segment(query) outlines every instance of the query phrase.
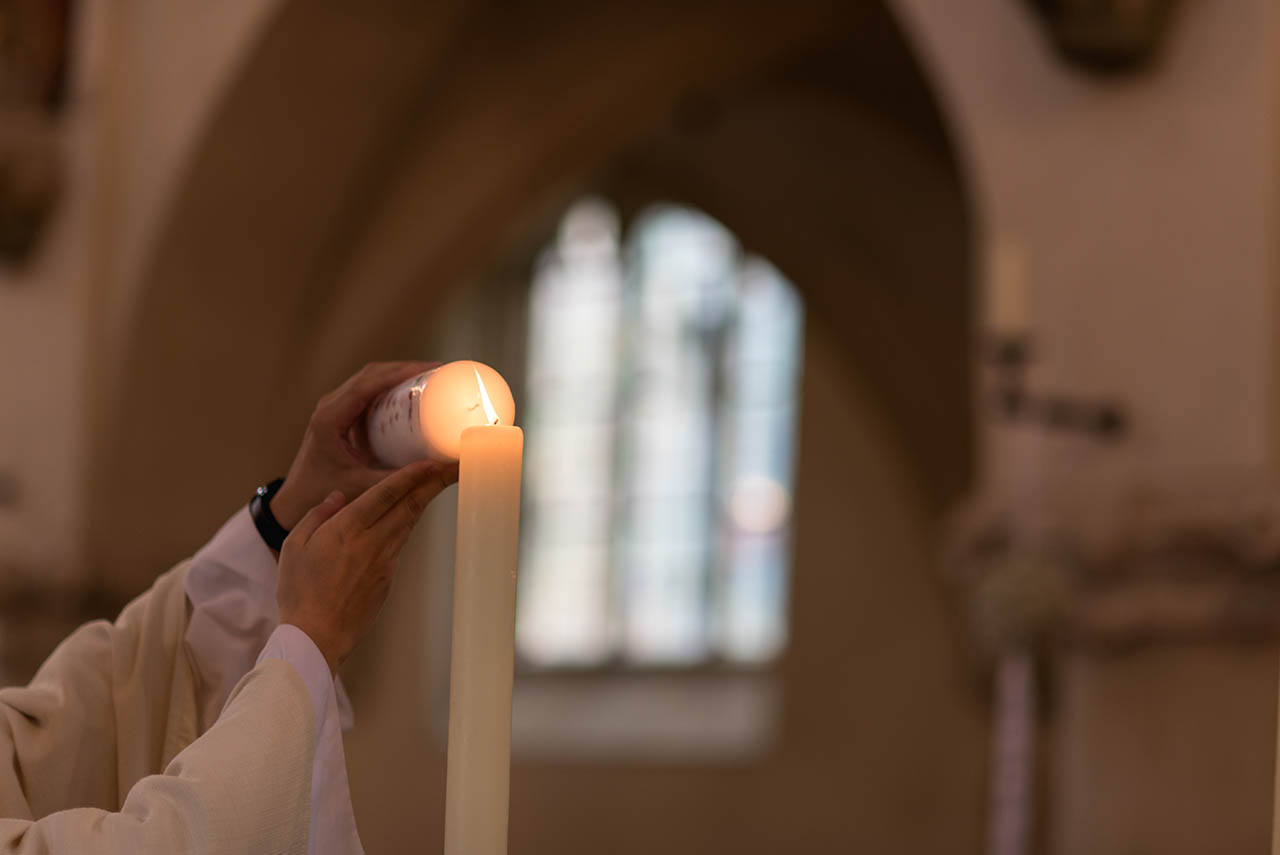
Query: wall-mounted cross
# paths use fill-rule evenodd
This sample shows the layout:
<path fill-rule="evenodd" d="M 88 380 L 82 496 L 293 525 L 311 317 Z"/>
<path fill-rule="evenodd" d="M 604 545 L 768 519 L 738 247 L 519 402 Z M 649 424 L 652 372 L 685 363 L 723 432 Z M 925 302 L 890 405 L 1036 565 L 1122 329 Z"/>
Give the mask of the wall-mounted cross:
<path fill-rule="evenodd" d="M 1055 430 L 1080 432 L 1103 441 L 1118 441 L 1127 433 L 1128 416 L 1121 404 L 1115 401 L 1081 399 L 1059 394 L 1033 392 L 1028 387 L 1027 370 L 1035 355 L 1029 335 L 1000 334 L 992 338 L 989 347 L 988 360 L 993 372 L 994 408 L 997 416 L 1007 421 L 1020 421 Z"/>

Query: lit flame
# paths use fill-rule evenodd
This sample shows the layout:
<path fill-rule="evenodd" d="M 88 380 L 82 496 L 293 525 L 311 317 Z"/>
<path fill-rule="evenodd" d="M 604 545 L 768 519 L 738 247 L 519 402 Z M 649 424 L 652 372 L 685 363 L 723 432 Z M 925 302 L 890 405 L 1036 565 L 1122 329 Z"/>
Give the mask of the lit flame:
<path fill-rule="evenodd" d="M 499 422 L 499 418 L 498 414 L 494 408 L 478 370 L 473 368 L 478 385 L 482 404 L 489 424 L 495 425 Z"/>

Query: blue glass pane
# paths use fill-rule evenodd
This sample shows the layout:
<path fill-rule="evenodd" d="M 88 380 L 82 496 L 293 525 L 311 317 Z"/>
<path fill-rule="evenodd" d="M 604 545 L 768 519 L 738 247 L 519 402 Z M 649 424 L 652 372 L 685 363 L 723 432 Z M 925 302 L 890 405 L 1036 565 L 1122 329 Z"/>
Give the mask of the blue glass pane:
<path fill-rule="evenodd" d="M 760 663 L 776 656 L 786 641 L 787 567 L 791 521 L 794 438 L 803 325 L 802 307 L 793 287 L 764 260 L 747 259 L 740 274 L 737 318 L 726 357 L 730 392 L 725 404 L 729 414 L 722 452 L 726 462 L 722 469 L 722 554 L 718 566 L 720 600 L 716 623 L 720 652 L 729 660 Z"/>
<path fill-rule="evenodd" d="M 541 258 L 531 294 L 524 429 L 526 434 L 524 483 L 525 501 L 518 600 L 517 639 L 522 656 L 544 665 L 587 664 L 605 659 L 611 652 L 609 573 L 616 409 L 618 390 L 622 284 L 616 213 L 602 201 L 584 200 L 566 215 L 558 241 Z"/>
<path fill-rule="evenodd" d="M 531 294 L 526 405 L 526 495 L 517 634 L 522 656 L 546 665 L 589 664 L 615 655 L 640 665 L 695 664 L 717 656 L 744 662 L 768 661 L 785 646 L 793 457 L 803 323 L 802 305 L 792 285 L 766 262 L 742 255 L 736 241 L 721 225 L 696 211 L 668 206 L 652 210 L 638 221 L 623 252 L 615 212 L 603 202 L 588 199 L 569 210 L 557 240 L 540 259 Z"/>

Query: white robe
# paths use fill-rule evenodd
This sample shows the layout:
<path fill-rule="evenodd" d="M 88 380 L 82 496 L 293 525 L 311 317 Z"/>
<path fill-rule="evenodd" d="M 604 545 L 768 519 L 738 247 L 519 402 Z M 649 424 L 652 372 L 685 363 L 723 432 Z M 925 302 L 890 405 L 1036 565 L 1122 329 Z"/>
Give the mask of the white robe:
<path fill-rule="evenodd" d="M 189 640 L 188 563 L 161 576 L 152 588 L 126 607 L 114 624 L 99 620 L 80 628 L 57 648 L 27 687 L 0 690 L 0 761 L 0 817 L 0 853 L 199 853 L 203 854 L 360 852 L 346 786 L 333 681 L 319 651 L 299 629 L 259 622 L 246 638 L 268 634 L 266 646 L 246 659 L 243 651 L 212 680 L 199 667 L 217 657 Z M 212 726 L 201 735 L 202 705 L 229 696 Z M 237 515 L 219 534 L 243 532 L 243 515 Z M 232 597 L 221 606 L 223 618 L 235 612 L 225 604 L 246 602 Z M 195 604 L 195 614 L 209 617 L 208 605 Z M 340 833 L 318 836 L 315 828 L 339 829 Z M 312 785 L 327 776 L 329 780 L 318 793 Z"/>
<path fill-rule="evenodd" d="M 341 732 L 351 728 L 353 716 L 340 680 L 332 679 L 326 663 L 306 634 L 292 627 L 277 627 L 279 620 L 275 594 L 277 575 L 276 558 L 257 533 L 246 508 L 240 509 L 194 557 L 186 574 L 186 592 L 191 609 L 184 641 L 196 679 L 197 700 L 202 731 L 217 718 L 234 686 L 265 655 L 282 658 L 294 664 L 311 690 L 318 724 L 317 745 L 313 762 L 309 855 L 361 855 L 362 851 L 350 802 Z"/>

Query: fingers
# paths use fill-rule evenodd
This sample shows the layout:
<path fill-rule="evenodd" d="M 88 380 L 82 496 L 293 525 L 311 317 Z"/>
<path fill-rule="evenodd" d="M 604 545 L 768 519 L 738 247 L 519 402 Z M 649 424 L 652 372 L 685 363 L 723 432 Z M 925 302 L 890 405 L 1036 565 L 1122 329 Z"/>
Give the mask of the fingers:
<path fill-rule="evenodd" d="M 437 465 L 427 461 L 420 461 L 410 464 L 390 474 L 364 492 L 342 512 L 347 522 L 357 530 L 364 530 L 370 528 L 437 470 Z"/>
<path fill-rule="evenodd" d="M 370 469 L 384 469 L 383 464 L 377 460 L 369 440 L 369 433 L 357 418 L 347 429 L 343 437 L 346 445 L 351 453 L 365 466 Z"/>
<path fill-rule="evenodd" d="M 440 364 L 416 361 L 404 362 L 385 362 L 368 364 L 322 400 L 317 407 L 317 415 L 340 432 L 344 432 L 367 407 L 376 396 L 395 385 Z"/>
<path fill-rule="evenodd" d="M 451 482 L 447 480 L 447 468 L 436 465 L 423 479 L 374 524 L 370 527 L 370 534 L 377 538 L 385 539 L 383 553 L 389 555 L 398 552 L 430 502 L 444 490 Z"/>
<path fill-rule="evenodd" d="M 432 500 L 448 485 L 438 473 L 432 476 L 381 519 L 368 534 L 374 537 L 379 561 L 393 567 L 400 553 L 415 529 L 422 513 Z"/>
<path fill-rule="evenodd" d="M 310 509 L 290 532 L 288 539 L 300 544 L 305 544 L 323 523 L 334 516 L 342 507 L 345 499 L 340 491 L 333 491 L 320 504 Z"/>

